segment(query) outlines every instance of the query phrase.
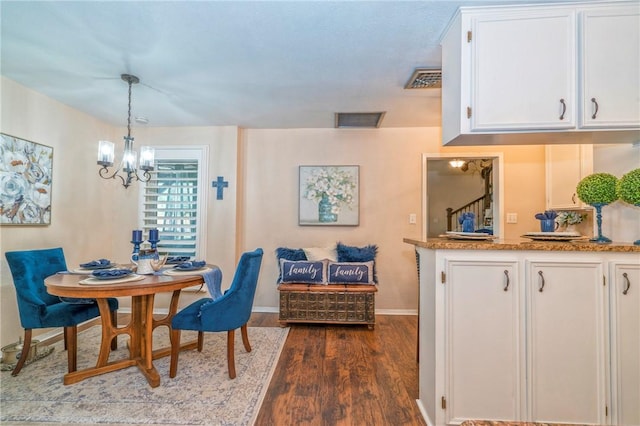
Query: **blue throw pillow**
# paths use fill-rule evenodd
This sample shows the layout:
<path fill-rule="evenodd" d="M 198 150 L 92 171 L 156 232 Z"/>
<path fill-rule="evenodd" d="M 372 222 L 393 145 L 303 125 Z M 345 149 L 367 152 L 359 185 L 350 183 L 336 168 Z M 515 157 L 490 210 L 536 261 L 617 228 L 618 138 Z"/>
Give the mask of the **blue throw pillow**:
<path fill-rule="evenodd" d="M 304 250 L 300 248 L 296 249 L 288 248 L 284 247 L 280 247 L 276 249 L 276 254 L 278 265 L 280 267 L 280 260 L 282 259 L 294 261 L 302 261 L 307 260 Z M 279 268 L 279 276 L 277 281 L 278 283 L 282 281 L 281 268 Z"/>
<path fill-rule="evenodd" d="M 352 246 L 348 246 L 338 242 L 336 247 L 338 258 L 338 262 L 365 262 L 372 261 L 374 262 L 373 269 L 373 280 L 376 284 L 378 282 L 375 261 L 378 249 L 377 245 L 369 245 L 361 247 Z"/>
<path fill-rule="evenodd" d="M 328 267 L 328 284 L 375 284 L 373 280 L 373 261 L 367 262 L 329 262 Z"/>
<path fill-rule="evenodd" d="M 292 261 L 280 259 L 281 283 L 296 283 L 319 284 L 326 284 L 326 261 Z"/>

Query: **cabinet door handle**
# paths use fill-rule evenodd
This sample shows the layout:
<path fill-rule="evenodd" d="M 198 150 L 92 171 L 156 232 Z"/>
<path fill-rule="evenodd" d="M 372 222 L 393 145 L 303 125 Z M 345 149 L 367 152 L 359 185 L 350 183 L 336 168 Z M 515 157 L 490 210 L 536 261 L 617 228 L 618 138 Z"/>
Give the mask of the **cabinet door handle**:
<path fill-rule="evenodd" d="M 540 281 L 539 292 L 543 292 L 543 291 L 545 284 L 545 279 L 542 271 L 538 271 L 538 274 L 540 278 Z"/>
<path fill-rule="evenodd" d="M 622 293 L 624 294 L 622 295 L 627 295 L 628 292 L 631 284 L 627 273 L 626 272 L 622 274 L 625 281 L 625 287 Z"/>
<path fill-rule="evenodd" d="M 573 193 L 572 197 L 571 198 L 573 204 L 575 205 L 576 203 L 576 193 Z"/>
<path fill-rule="evenodd" d="M 559 118 L 560 120 L 564 120 L 564 118 L 566 111 L 566 104 L 564 99 L 562 98 L 561 97 L 560 102 L 562 106 L 562 110 L 561 114 Z"/>
<path fill-rule="evenodd" d="M 504 274 L 506 278 L 506 282 L 504 287 L 503 289 L 505 292 L 509 290 L 508 289 L 510 284 L 510 279 L 508 270 L 504 270 Z"/>
<path fill-rule="evenodd" d="M 596 98 L 591 98 L 591 101 L 594 105 L 595 109 L 591 118 L 595 120 L 598 112 L 599 106 L 596 100 Z"/>

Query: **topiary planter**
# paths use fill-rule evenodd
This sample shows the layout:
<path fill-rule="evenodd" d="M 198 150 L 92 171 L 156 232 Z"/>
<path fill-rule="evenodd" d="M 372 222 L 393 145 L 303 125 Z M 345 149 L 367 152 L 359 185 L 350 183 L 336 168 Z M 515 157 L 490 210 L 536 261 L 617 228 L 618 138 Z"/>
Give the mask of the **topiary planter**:
<path fill-rule="evenodd" d="M 629 204 L 640 206 L 640 168 L 638 168 L 629 172 L 621 177 L 617 182 L 616 191 L 619 199 Z M 640 238 L 633 243 L 636 245 L 640 245 Z"/>
<path fill-rule="evenodd" d="M 611 239 L 603 236 L 601 231 L 602 219 L 601 211 L 603 206 L 610 204 L 618 199 L 617 188 L 618 179 L 614 176 L 608 173 L 597 173 L 586 176 L 577 184 L 576 192 L 580 200 L 594 207 L 596 211 L 597 229 L 598 233 L 597 237 L 591 239 L 590 241 L 598 243 L 610 243 Z"/>

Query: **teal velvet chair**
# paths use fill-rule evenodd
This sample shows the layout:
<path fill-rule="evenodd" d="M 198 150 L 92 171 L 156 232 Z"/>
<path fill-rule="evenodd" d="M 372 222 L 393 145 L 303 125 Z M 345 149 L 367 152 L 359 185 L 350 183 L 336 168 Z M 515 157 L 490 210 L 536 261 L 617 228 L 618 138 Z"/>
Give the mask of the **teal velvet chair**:
<path fill-rule="evenodd" d="M 227 356 L 229 377 L 232 379 L 236 378 L 234 352 L 235 329 L 241 329 L 243 343 L 247 352 L 251 351 L 247 330 L 247 323 L 250 317 L 263 254 L 263 250 L 259 248 L 254 251 L 243 253 L 237 266 L 230 288 L 221 296 L 215 299 L 209 298 L 204 298 L 192 303 L 176 314 L 172 320 L 171 343 L 170 378 L 176 377 L 178 358 L 180 347 L 180 330 L 198 330 L 197 350 L 202 352 L 204 332 L 216 332 L 227 331 Z"/>
<path fill-rule="evenodd" d="M 62 248 L 47 249 L 6 252 L 5 255 L 12 275 L 17 297 L 17 302 L 21 325 L 24 329 L 24 340 L 22 353 L 12 373 L 14 377 L 20 372 L 28 356 L 31 345 L 33 329 L 64 327 L 64 346 L 68 353 L 68 369 L 71 373 L 76 370 L 77 350 L 77 325 L 100 315 L 97 304 L 90 299 L 69 299 L 65 303 L 59 298 L 48 293 L 44 283 L 44 279 L 59 272 L 68 270 Z M 115 322 L 118 305 L 117 299 L 109 299 L 109 305 Z M 111 343 L 112 348 L 116 348 L 117 342 L 115 338 Z"/>

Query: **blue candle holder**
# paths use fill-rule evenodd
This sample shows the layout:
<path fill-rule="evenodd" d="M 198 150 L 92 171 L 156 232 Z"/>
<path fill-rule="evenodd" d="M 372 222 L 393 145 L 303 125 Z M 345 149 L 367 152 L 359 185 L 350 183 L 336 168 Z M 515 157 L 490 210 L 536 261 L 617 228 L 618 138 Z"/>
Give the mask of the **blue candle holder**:
<path fill-rule="evenodd" d="M 140 249 L 140 243 L 141 245 L 142 241 L 133 241 L 132 239 L 131 243 L 135 246 L 133 248 L 132 257 L 131 255 L 132 260 L 136 261 L 138 260 L 138 256 Z"/>
<path fill-rule="evenodd" d="M 601 231 L 602 221 L 602 217 L 601 210 L 603 206 L 608 205 L 605 203 L 600 203 L 591 205 L 596 209 L 597 228 L 598 236 L 589 240 L 589 241 L 601 244 L 611 243 L 612 240 L 602 235 L 602 229 Z"/>

